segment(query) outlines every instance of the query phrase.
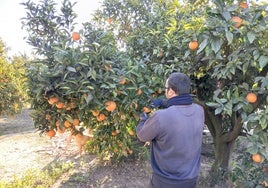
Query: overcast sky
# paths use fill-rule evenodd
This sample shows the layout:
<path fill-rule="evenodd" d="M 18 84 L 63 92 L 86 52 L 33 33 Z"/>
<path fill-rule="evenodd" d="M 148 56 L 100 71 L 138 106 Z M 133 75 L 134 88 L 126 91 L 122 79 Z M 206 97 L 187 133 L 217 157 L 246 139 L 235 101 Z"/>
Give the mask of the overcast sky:
<path fill-rule="evenodd" d="M 25 53 L 29 55 L 32 48 L 26 43 L 26 41 L 22 38 L 26 36 L 26 32 L 21 29 L 21 21 L 20 19 L 26 15 L 26 11 L 24 7 L 19 3 L 29 1 L 27 0 L 0 0 L 0 37 L 9 49 L 9 55 L 15 55 L 15 54 L 19 55 Z M 91 14 L 99 7 L 102 0 L 71 0 L 71 2 L 77 2 L 73 10 L 78 14 L 77 23 L 81 23 L 85 22 L 90 19 Z M 62 0 L 55 0 L 55 2 L 61 4 Z M 39 2 L 39 0 L 31 0 L 35 2 Z"/>

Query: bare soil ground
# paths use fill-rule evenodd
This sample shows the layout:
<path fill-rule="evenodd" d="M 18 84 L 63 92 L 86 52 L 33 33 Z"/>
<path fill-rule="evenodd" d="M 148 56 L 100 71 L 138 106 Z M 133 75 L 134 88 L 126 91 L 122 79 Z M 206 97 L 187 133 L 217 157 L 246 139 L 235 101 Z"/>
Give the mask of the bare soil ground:
<path fill-rule="evenodd" d="M 51 139 L 39 135 L 34 128 L 32 120 L 29 115 L 30 113 L 30 109 L 24 109 L 22 113 L 12 118 L 4 117 L 0 117 L 0 146 L 1 150 L 0 157 L 0 179 L 9 181 L 13 179 L 14 175 L 18 177 L 22 176 L 27 169 L 44 169 L 50 164 L 55 161 L 72 162 L 75 166 L 75 168 L 62 176 L 52 187 L 54 188 L 63 187 L 77 187 L 81 188 L 86 187 L 96 187 L 109 188 L 113 187 L 120 188 L 126 187 L 131 188 L 143 188 L 147 185 L 151 171 L 149 161 L 139 160 L 126 161 L 118 164 L 108 164 L 100 163 L 94 155 L 86 154 L 79 156 L 76 146 L 72 141 L 67 153 L 65 150 L 67 134 L 57 135 Z M 208 171 L 210 169 L 213 159 L 211 142 L 209 137 L 204 136 L 202 156 L 202 168 L 199 180 L 199 187 L 207 188 L 206 179 L 209 176 Z"/>

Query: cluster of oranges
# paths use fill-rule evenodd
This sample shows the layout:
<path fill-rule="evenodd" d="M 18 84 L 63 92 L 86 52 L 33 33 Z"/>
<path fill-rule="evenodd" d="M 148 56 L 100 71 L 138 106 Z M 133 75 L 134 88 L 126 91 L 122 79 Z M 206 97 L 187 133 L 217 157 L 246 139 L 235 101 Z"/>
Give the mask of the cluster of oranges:
<path fill-rule="evenodd" d="M 234 27 L 237 28 L 239 28 L 243 23 L 243 19 L 242 19 L 238 16 L 233 16 L 230 21 L 234 23 Z M 241 2 L 239 5 L 240 8 L 243 9 L 247 9 L 248 8 L 248 4 L 245 2 Z"/>
<path fill-rule="evenodd" d="M 52 98 L 51 96 L 48 100 L 48 102 L 50 105 L 54 105 L 59 109 L 63 109 L 70 110 L 76 107 L 76 104 L 73 102 L 68 102 L 70 103 L 66 104 L 65 103 L 60 101 L 58 97 L 53 96 Z"/>
<path fill-rule="evenodd" d="M 48 99 L 48 103 L 53 106 L 60 110 L 64 110 L 63 109 L 68 111 L 72 109 L 76 108 L 76 106 L 75 102 L 72 101 L 66 104 L 60 100 L 57 96 L 52 96 Z M 58 119 L 55 123 L 56 128 L 58 133 L 64 133 L 66 129 L 74 126 L 78 126 L 80 124 L 80 120 L 77 118 L 73 118 L 72 121 L 66 119 L 63 123 L 64 126 L 61 126 L 61 123 Z M 53 132 L 56 132 L 52 129 L 46 132 L 46 135 L 51 138 L 54 137 L 56 133 Z M 45 119 L 49 121 L 52 120 L 52 116 L 50 114 L 46 114 L 46 115 Z"/>

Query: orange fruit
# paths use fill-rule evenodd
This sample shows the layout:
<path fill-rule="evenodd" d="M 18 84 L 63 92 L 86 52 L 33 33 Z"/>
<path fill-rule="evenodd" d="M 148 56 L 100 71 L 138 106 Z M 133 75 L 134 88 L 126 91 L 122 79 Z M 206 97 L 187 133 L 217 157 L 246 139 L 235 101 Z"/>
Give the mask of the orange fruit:
<path fill-rule="evenodd" d="M 60 102 L 57 102 L 56 107 L 60 109 L 64 108 L 65 104 L 64 106 L 64 103 Z"/>
<path fill-rule="evenodd" d="M 83 139 L 83 135 L 80 133 L 79 133 L 75 135 L 76 139 L 80 140 Z"/>
<path fill-rule="evenodd" d="M 138 107 L 138 103 L 136 102 L 132 102 L 130 105 L 131 108 L 137 109 Z"/>
<path fill-rule="evenodd" d="M 97 121 L 102 121 L 106 119 L 106 116 L 105 115 L 101 113 L 101 115 L 100 113 L 97 117 Z"/>
<path fill-rule="evenodd" d="M 242 25 L 243 21 L 240 17 L 236 16 L 235 16 L 231 18 L 231 21 L 234 22 L 234 27 L 238 28 Z"/>
<path fill-rule="evenodd" d="M 138 95 L 141 95 L 142 94 L 142 90 L 140 89 L 138 89 L 137 92 Z"/>
<path fill-rule="evenodd" d="M 72 38 L 75 42 L 76 41 L 80 40 L 80 34 L 77 32 L 73 32 L 72 34 Z"/>
<path fill-rule="evenodd" d="M 257 100 L 257 95 L 255 93 L 251 92 L 247 94 L 246 98 L 249 103 L 255 103 Z"/>
<path fill-rule="evenodd" d="M 164 56 L 164 53 L 162 49 L 160 52 L 159 50 L 158 57 L 160 57 L 160 58 Z"/>
<path fill-rule="evenodd" d="M 152 112 L 151 111 L 151 109 L 147 107 L 143 107 L 143 111 L 146 113 Z"/>
<path fill-rule="evenodd" d="M 53 104 L 58 102 L 60 100 L 56 97 L 50 97 L 48 101 L 49 104 L 53 105 Z"/>
<path fill-rule="evenodd" d="M 117 131 L 115 130 L 114 131 L 113 130 L 111 134 L 113 135 L 111 136 L 116 136 L 117 135 Z"/>
<path fill-rule="evenodd" d="M 134 134 L 136 133 L 132 130 L 128 130 L 128 133 L 132 136 L 136 135 Z"/>
<path fill-rule="evenodd" d="M 239 5 L 240 8 L 244 9 L 248 8 L 248 4 L 245 2 L 241 2 Z"/>
<path fill-rule="evenodd" d="M 73 125 L 76 126 L 80 124 L 80 120 L 76 118 L 73 120 Z"/>
<path fill-rule="evenodd" d="M 55 125 L 58 127 L 60 126 L 60 121 L 56 121 Z"/>
<path fill-rule="evenodd" d="M 93 117 L 94 115 L 95 117 L 99 115 L 100 112 L 97 110 L 92 110 Z"/>
<path fill-rule="evenodd" d="M 197 41 L 193 40 L 194 41 L 190 41 L 189 45 L 189 49 L 192 50 L 196 50 L 198 48 L 199 44 Z"/>
<path fill-rule="evenodd" d="M 113 18 L 108 18 L 107 20 L 108 24 L 111 24 L 113 20 L 111 19 Z"/>
<path fill-rule="evenodd" d="M 67 128 L 72 126 L 71 122 L 67 120 L 64 122 L 64 126 Z"/>
<path fill-rule="evenodd" d="M 118 90 L 116 90 L 117 95 L 120 95 L 122 92 Z"/>
<path fill-rule="evenodd" d="M 124 78 L 120 78 L 119 83 L 118 81 L 119 84 L 124 85 L 126 83 L 126 79 Z"/>
<path fill-rule="evenodd" d="M 52 120 L 50 119 L 52 118 L 50 114 L 46 114 L 46 118 L 44 119 L 48 120 Z"/>
<path fill-rule="evenodd" d="M 252 160 L 256 163 L 261 163 L 262 161 L 262 156 L 259 154 L 257 153 L 252 155 Z"/>
<path fill-rule="evenodd" d="M 105 104 L 107 112 L 108 111 L 114 111 L 116 108 L 116 103 L 113 101 L 107 101 Z"/>
<path fill-rule="evenodd" d="M 47 130 L 46 135 L 51 138 L 55 136 L 56 134 L 56 132 L 52 129 L 48 131 Z"/>

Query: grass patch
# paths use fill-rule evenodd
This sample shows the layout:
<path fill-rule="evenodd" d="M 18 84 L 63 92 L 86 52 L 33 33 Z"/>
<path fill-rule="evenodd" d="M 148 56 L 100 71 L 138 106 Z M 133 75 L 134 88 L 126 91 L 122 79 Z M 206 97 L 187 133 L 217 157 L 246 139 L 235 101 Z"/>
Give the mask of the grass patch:
<path fill-rule="evenodd" d="M 67 172 L 74 167 L 73 163 L 64 163 L 57 162 L 53 163 L 44 170 L 30 169 L 26 170 L 26 171 L 22 177 L 17 177 L 15 174 L 13 180 L 9 181 L 10 182 L 4 181 L 0 181 L 0 188 L 23 188 L 27 187 L 36 188 L 40 187 L 45 188 L 51 187 L 61 175 Z"/>

